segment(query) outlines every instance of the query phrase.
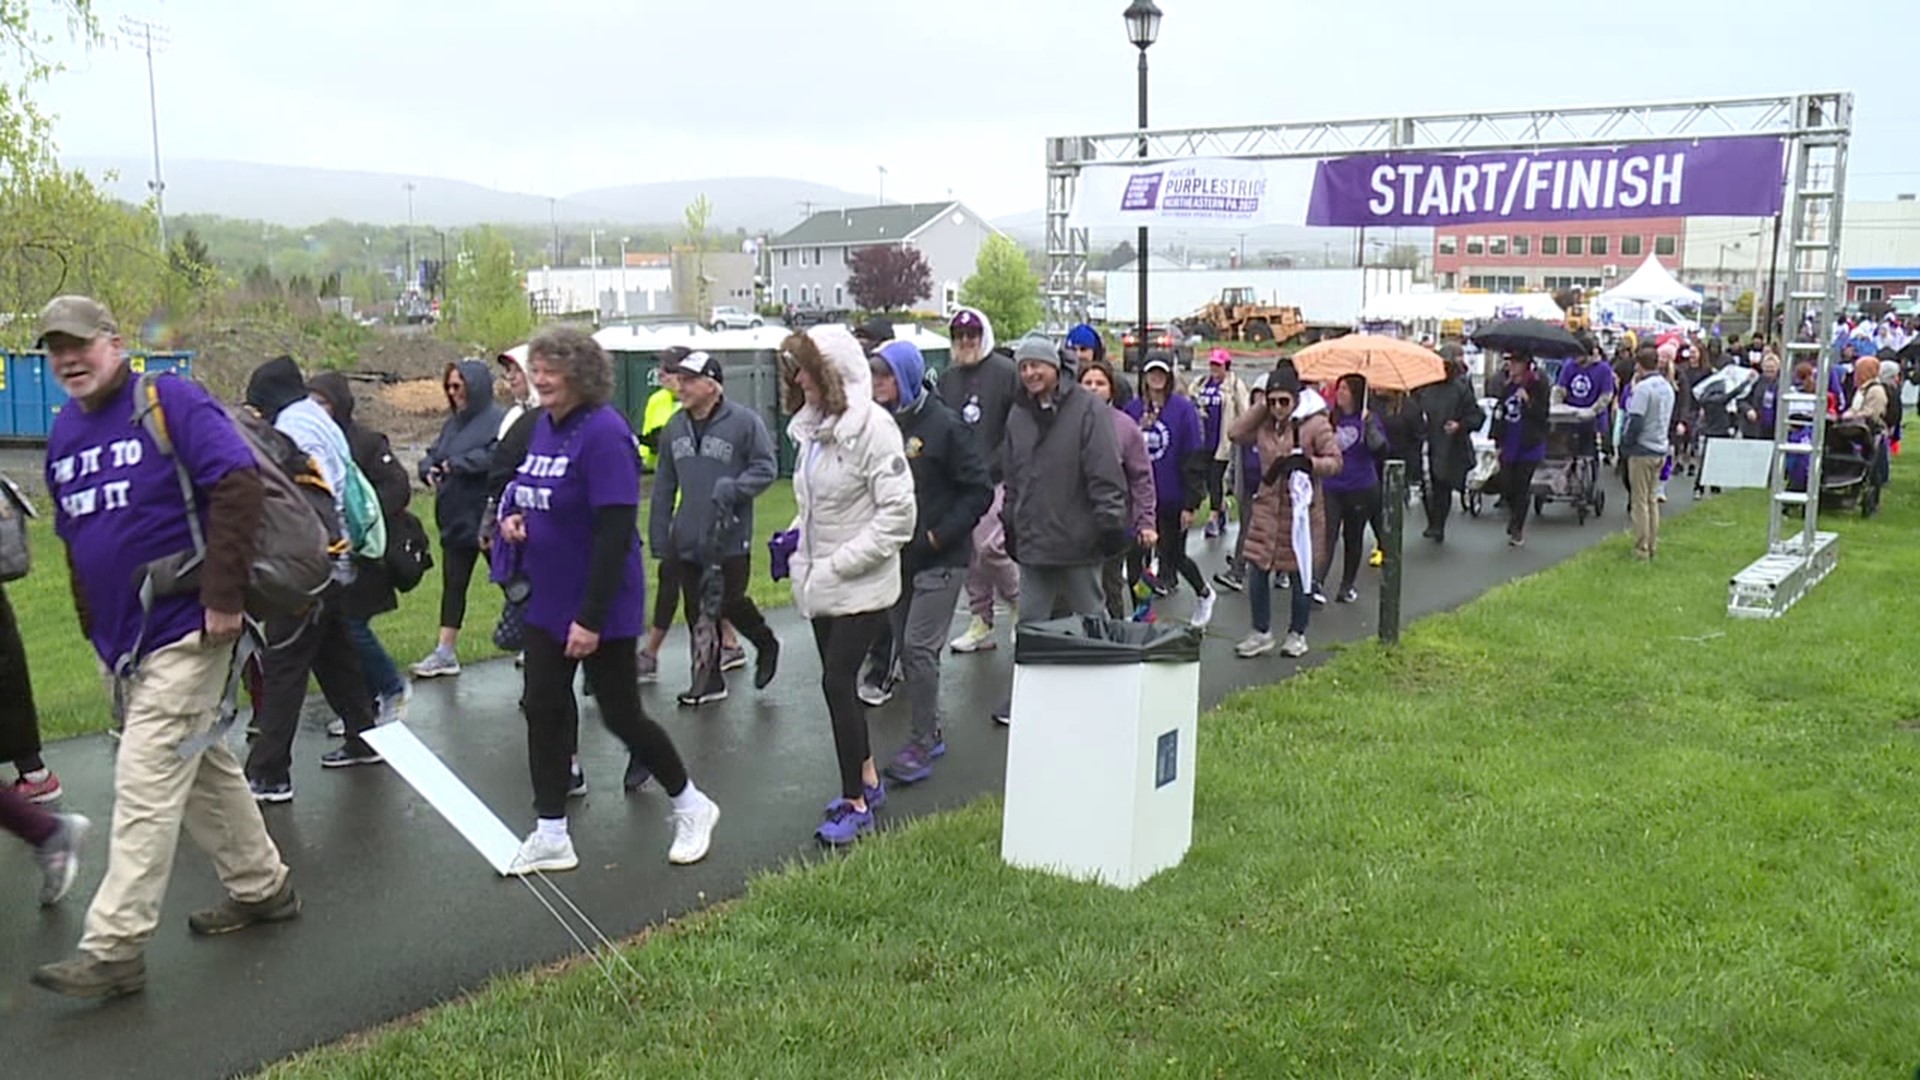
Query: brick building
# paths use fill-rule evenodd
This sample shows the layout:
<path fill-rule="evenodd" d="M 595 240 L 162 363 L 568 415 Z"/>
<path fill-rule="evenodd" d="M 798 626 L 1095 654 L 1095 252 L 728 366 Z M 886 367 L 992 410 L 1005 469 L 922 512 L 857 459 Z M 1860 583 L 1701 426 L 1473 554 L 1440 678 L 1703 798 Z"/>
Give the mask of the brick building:
<path fill-rule="evenodd" d="M 1684 217 L 1576 222 L 1507 223 L 1441 227 L 1434 232 L 1433 268 L 1437 285 L 1444 289 L 1481 289 L 1494 292 L 1610 287 L 1641 264 L 1649 253 L 1657 256 L 1663 265 L 1677 272 L 1685 256 L 1686 230 Z"/>

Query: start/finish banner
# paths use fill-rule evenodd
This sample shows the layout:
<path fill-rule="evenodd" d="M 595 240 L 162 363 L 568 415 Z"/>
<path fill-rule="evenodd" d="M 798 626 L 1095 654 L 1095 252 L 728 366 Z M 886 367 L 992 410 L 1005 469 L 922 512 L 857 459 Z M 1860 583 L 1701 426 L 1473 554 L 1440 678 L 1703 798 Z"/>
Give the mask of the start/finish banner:
<path fill-rule="evenodd" d="M 1241 228 L 1294 223 L 1293 214 L 1276 207 L 1277 189 L 1270 181 L 1265 163 L 1257 160 L 1195 158 L 1137 166 L 1107 165 L 1086 167 L 1080 174 L 1076 202 L 1068 217 L 1070 226 L 1096 228 L 1159 226 Z"/>
<path fill-rule="evenodd" d="M 1779 213 L 1783 204 L 1785 140 L 1773 137 L 1738 137 L 1620 147 L 1454 155 L 1405 153 L 1364 155 L 1327 160 L 1318 165 L 1306 224 L 1317 226 L 1438 226 L 1507 221 L 1579 220 L 1695 216 L 1764 217 Z"/>

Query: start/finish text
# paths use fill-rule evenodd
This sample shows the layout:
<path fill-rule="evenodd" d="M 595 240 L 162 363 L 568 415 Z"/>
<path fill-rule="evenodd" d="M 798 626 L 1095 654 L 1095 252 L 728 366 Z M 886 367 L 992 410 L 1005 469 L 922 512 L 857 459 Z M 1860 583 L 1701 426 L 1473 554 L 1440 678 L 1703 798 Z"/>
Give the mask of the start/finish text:
<path fill-rule="evenodd" d="M 1492 214 L 1504 217 L 1517 213 L 1564 212 L 1622 209 L 1659 209 L 1680 206 L 1684 197 L 1685 152 L 1583 160 L 1523 158 L 1516 160 L 1381 163 L 1372 170 L 1368 211 L 1380 216 L 1415 215 L 1426 218 Z"/>

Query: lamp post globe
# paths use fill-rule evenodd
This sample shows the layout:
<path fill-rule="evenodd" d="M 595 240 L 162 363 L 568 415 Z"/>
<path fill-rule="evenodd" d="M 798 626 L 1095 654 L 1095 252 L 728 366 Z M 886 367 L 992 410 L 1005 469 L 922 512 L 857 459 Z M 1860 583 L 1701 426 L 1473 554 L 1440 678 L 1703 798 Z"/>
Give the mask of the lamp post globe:
<path fill-rule="evenodd" d="M 1151 0 L 1133 0 L 1123 14 L 1127 25 L 1129 40 L 1136 48 L 1144 50 L 1153 45 L 1158 36 L 1162 12 Z"/>

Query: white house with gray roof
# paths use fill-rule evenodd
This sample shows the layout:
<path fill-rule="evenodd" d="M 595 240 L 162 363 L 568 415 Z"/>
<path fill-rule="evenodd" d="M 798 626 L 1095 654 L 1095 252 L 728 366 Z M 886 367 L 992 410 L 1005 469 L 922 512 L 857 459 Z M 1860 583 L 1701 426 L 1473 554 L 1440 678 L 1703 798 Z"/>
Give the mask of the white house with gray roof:
<path fill-rule="evenodd" d="M 813 305 L 828 308 L 849 308 L 856 306 L 847 288 L 850 252 L 866 247 L 902 245 L 918 249 L 931 270 L 932 294 L 915 307 L 950 315 L 958 305 L 961 284 L 974 273 L 979 250 L 999 230 L 957 201 L 897 204 L 817 212 L 788 233 L 769 241 L 772 283 L 768 297 L 778 304 Z"/>

